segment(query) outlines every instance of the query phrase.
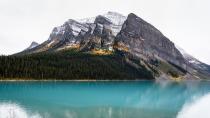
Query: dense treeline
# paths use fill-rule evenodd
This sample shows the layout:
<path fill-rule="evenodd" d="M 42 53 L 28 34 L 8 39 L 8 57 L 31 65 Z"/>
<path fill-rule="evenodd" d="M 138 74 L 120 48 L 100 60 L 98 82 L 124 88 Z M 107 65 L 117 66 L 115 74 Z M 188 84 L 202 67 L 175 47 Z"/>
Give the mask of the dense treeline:
<path fill-rule="evenodd" d="M 72 51 L 62 51 L 64 52 L 48 53 L 41 53 L 28 55 L 16 56 L 0 56 L 0 78 L 3 79 L 46 79 L 71 79 L 69 80 L 76 79 L 141 79 L 153 79 L 152 74 L 144 68 L 138 70 L 130 66 L 125 62 L 123 57 L 118 54 L 108 55 L 91 55 L 91 54 Z"/>

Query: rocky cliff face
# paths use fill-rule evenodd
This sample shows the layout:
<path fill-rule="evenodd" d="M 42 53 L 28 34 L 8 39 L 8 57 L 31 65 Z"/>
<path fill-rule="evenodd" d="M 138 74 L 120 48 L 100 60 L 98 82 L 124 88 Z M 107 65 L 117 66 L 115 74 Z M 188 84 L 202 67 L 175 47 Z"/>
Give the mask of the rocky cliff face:
<path fill-rule="evenodd" d="M 177 65 L 182 65 L 183 68 L 185 64 L 185 61 L 182 55 L 175 46 L 173 42 L 172 42 L 167 38 L 158 30 L 153 26 L 134 14 L 129 14 L 127 19 L 123 25 L 121 30 L 119 34 L 117 35 L 116 39 L 116 43 L 124 44 L 129 50 L 129 52 L 130 52 L 138 56 L 139 55 L 147 57 L 147 59 L 150 58 L 160 57 L 161 58 Z"/>

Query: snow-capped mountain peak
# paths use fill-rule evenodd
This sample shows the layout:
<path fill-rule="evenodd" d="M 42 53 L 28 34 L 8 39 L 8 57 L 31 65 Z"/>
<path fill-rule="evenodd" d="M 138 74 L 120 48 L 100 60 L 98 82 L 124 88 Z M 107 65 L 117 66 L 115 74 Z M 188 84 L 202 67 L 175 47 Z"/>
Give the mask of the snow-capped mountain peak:
<path fill-rule="evenodd" d="M 65 28 L 69 26 L 71 28 L 72 32 L 72 33 L 76 38 L 80 32 L 83 31 L 87 32 L 89 27 L 90 27 L 90 24 L 94 24 L 94 23 L 97 18 L 97 17 L 101 16 L 105 18 L 111 22 L 113 24 L 110 24 L 110 28 L 112 29 L 114 35 L 116 36 L 119 32 L 120 31 L 123 24 L 127 17 L 122 15 L 122 14 L 115 12 L 108 12 L 102 15 L 99 15 L 95 17 L 86 18 L 82 19 L 78 19 L 76 20 L 70 19 L 67 21 L 62 25 L 54 28 L 52 32 L 50 38 L 49 36 L 49 40 L 58 39 L 57 37 L 61 35 L 64 35 L 66 29 Z"/>
<path fill-rule="evenodd" d="M 115 12 L 112 12 L 110 11 L 106 13 L 102 15 L 100 15 L 110 20 L 113 24 L 118 25 L 122 25 L 126 19 L 127 17 L 119 13 Z M 75 20 L 81 23 L 94 23 L 94 22 L 96 18 L 97 17 L 92 17 L 88 18 L 80 19 Z"/>
<path fill-rule="evenodd" d="M 115 12 L 109 12 L 103 15 L 101 16 L 103 16 L 110 20 L 113 24 L 118 25 L 122 25 L 126 19 L 127 17 L 122 15 L 122 14 Z"/>

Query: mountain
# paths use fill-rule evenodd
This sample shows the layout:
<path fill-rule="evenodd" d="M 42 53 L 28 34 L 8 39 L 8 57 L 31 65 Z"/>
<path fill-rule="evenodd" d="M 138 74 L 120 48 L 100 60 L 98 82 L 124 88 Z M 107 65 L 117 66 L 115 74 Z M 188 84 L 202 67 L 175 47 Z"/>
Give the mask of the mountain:
<path fill-rule="evenodd" d="M 115 66 L 123 67 L 123 65 L 129 66 L 132 70 L 136 70 L 137 76 L 135 76 L 135 79 L 145 77 L 145 79 L 149 79 L 153 78 L 160 79 L 173 79 L 177 80 L 186 79 L 208 79 L 210 74 L 210 70 L 209 66 L 188 55 L 181 50 L 176 47 L 175 44 L 166 37 L 156 28 L 152 25 L 136 15 L 131 13 L 127 16 L 114 12 L 108 12 L 108 13 L 94 17 L 76 20 L 70 19 L 60 26 L 54 28 L 51 33 L 49 37 L 46 41 L 39 45 L 35 47 L 26 49 L 22 52 L 15 54 L 15 56 L 38 55 L 38 57 L 32 57 L 35 58 L 40 58 L 40 53 L 48 57 L 47 54 L 55 53 L 58 55 L 69 55 L 66 51 L 70 51 L 74 50 L 74 54 L 77 53 L 80 55 L 87 54 L 100 56 L 101 60 L 103 60 L 101 63 L 111 64 L 112 62 L 105 56 L 112 55 L 119 61 L 117 62 L 113 61 Z M 117 73 L 130 73 L 127 78 L 132 75 L 130 71 L 125 71 L 118 69 Z M 47 68 L 55 68 L 55 66 L 47 65 Z M 94 65 L 97 64 L 93 61 L 89 62 Z M 82 63 L 86 60 L 80 59 Z M 63 57 L 68 58 L 68 56 L 60 56 Z M 104 62 L 106 59 L 109 63 Z M 106 77 L 113 77 L 111 76 L 103 76 Z M 66 53 L 59 53 L 64 51 Z M 139 74 L 143 75 L 145 76 L 139 76 Z M 49 61 L 53 61 L 50 58 Z M 142 73 L 148 73 L 145 75 Z M 73 58 L 72 55 L 69 57 Z M 81 56 L 84 58 L 86 56 Z M 66 62 L 67 66 L 69 64 Z M 92 79 L 94 77 L 91 75 Z M 100 69 L 100 65 L 98 68 Z"/>
<path fill-rule="evenodd" d="M 33 41 L 29 47 L 24 50 L 29 50 L 34 48 L 38 46 L 39 44 L 37 42 Z"/>
<path fill-rule="evenodd" d="M 188 64 L 188 66 L 189 66 L 194 69 L 193 72 L 196 76 L 196 72 L 197 74 L 198 72 L 204 76 L 203 78 L 208 78 L 210 75 L 210 65 L 208 65 L 200 61 L 189 54 L 183 49 L 180 47 L 176 45 L 177 49 L 181 52 Z"/>

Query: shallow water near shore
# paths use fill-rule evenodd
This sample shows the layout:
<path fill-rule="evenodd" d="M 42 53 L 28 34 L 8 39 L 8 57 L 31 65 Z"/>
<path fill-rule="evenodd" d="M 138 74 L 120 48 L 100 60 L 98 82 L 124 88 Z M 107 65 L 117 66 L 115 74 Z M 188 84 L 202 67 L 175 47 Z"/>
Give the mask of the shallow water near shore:
<path fill-rule="evenodd" d="M 0 82 L 0 118 L 189 118 L 186 114 L 190 114 L 190 110 L 198 103 L 200 103 L 195 101 L 203 100 L 202 104 L 206 104 L 210 101 L 209 97 L 210 89 L 210 82 L 206 81 L 188 81 L 184 82 L 156 81 L 122 81 L 124 82 L 116 81 L 85 82 L 57 81 L 48 81 L 44 82 L 38 81 L 24 82 Z M 203 105 L 196 105 L 199 107 Z M 202 109 L 201 107 L 196 109 Z M 201 98 L 205 97 L 205 99 Z"/>

